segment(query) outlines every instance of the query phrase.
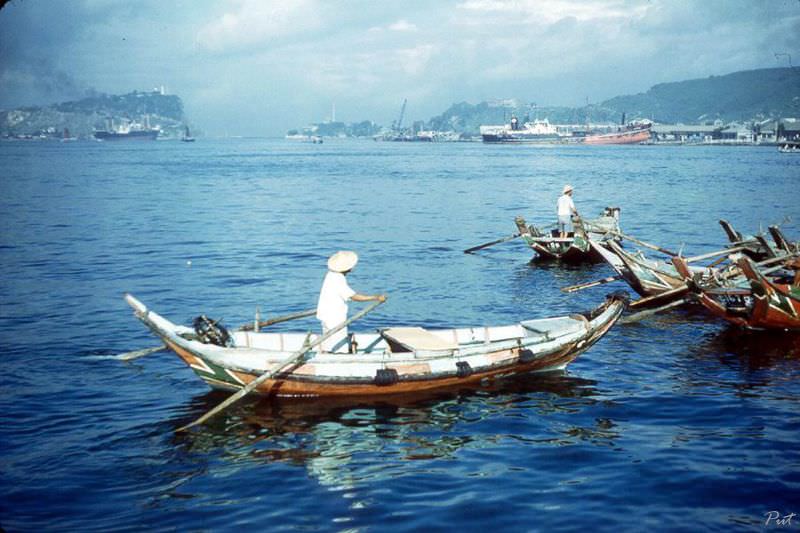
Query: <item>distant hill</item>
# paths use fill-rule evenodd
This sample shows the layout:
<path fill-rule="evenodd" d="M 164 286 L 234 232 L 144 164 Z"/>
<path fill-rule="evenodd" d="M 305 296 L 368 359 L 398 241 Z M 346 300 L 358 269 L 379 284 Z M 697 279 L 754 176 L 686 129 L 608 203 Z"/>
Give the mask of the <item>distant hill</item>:
<path fill-rule="evenodd" d="M 94 95 L 81 100 L 40 107 L 28 107 L 8 111 L 0 110 L 0 135 L 5 136 L 51 134 L 61 134 L 66 127 L 72 136 L 91 137 L 94 130 L 107 129 L 109 119 L 116 124 L 127 121 L 143 123 L 147 121 L 152 127 L 159 126 L 165 134 L 172 136 L 180 136 L 186 120 L 181 99 L 175 95 L 165 95 L 157 91 L 149 92 L 136 91 L 123 95 Z"/>
<path fill-rule="evenodd" d="M 450 130 L 476 134 L 480 125 L 501 124 L 508 121 L 512 113 L 521 119 L 548 119 L 551 123 L 570 124 L 619 122 L 624 112 L 628 120 L 647 119 L 663 123 L 705 123 L 719 119 L 725 122 L 800 117 L 800 68 L 775 68 L 738 72 L 722 76 L 712 76 L 708 78 L 660 84 L 641 94 L 616 97 L 597 104 L 575 108 L 565 107 L 530 106 L 511 100 L 473 105 L 463 102 L 452 106 L 442 114 L 429 120 L 430 129 L 446 131 Z"/>
<path fill-rule="evenodd" d="M 672 123 L 682 122 L 691 123 L 720 119 L 724 121 L 740 121 L 800 116 L 800 68 L 775 68 L 738 72 L 727 75 L 656 85 L 644 94 L 616 97 L 601 103 L 602 107 L 619 112 L 624 111 L 635 116 L 650 117 L 659 122 Z"/>

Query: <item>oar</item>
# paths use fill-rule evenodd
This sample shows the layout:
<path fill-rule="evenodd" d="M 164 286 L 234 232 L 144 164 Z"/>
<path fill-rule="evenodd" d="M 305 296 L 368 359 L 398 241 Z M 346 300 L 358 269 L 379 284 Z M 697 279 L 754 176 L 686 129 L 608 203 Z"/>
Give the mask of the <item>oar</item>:
<path fill-rule="evenodd" d="M 263 382 L 272 378 L 300 360 L 310 349 L 320 344 L 351 323 L 367 314 L 386 301 L 384 300 L 379 300 L 361 311 L 349 319 L 345 321 L 318 338 L 312 343 L 306 344 L 299 350 L 290 356 L 274 370 L 265 372 L 196 420 L 188 424 L 177 429 L 176 432 L 184 431 L 196 425 L 201 424 L 221 411 L 225 409 L 246 395 L 251 392 Z"/>
<path fill-rule="evenodd" d="M 683 293 L 688 291 L 689 289 L 688 285 L 685 284 L 658 294 L 636 300 L 629 305 L 629 308 L 637 308 L 656 300 L 671 296 L 675 296 Z"/>
<path fill-rule="evenodd" d="M 498 244 L 512 240 L 521 236 L 521 235 L 517 233 L 507 237 L 486 243 L 464 250 L 464 253 L 470 253 L 493 245 Z"/>
<path fill-rule="evenodd" d="M 657 308 L 641 311 L 621 318 L 619 323 L 627 324 L 634 323 L 654 314 L 679 306 L 689 302 L 689 299 L 681 299 Z"/>
<path fill-rule="evenodd" d="M 620 237 L 631 241 L 647 248 L 672 256 L 676 256 L 679 254 L 677 253 L 646 242 L 640 240 L 628 235 L 622 233 L 618 231 L 611 231 L 609 232 Z"/>
<path fill-rule="evenodd" d="M 290 314 L 283 316 L 273 318 L 258 322 L 258 327 L 261 328 L 269 326 L 274 324 L 297 319 L 303 318 L 314 315 L 316 313 L 316 309 L 311 309 L 304 311 Z M 248 323 L 238 328 L 242 331 L 249 331 L 254 330 L 254 323 Z"/>
<path fill-rule="evenodd" d="M 128 361 L 136 359 L 154 353 L 167 349 L 167 345 L 162 345 L 160 346 L 132 351 L 117 355 L 118 356 L 112 356 L 116 359 L 122 361 Z"/>
<path fill-rule="evenodd" d="M 565 287 L 561 288 L 561 292 L 570 293 L 608 283 L 622 279 L 622 276 L 611 276 L 598 280 L 582 284 Z"/>

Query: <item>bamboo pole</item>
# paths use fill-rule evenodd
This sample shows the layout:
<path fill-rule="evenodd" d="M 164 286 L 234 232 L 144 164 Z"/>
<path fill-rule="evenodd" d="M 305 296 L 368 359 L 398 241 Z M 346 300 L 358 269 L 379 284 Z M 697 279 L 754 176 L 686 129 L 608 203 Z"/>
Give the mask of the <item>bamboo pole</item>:
<path fill-rule="evenodd" d="M 274 370 L 265 372 L 258 377 L 247 384 L 238 391 L 194 421 L 175 430 L 177 432 L 182 432 L 194 426 L 201 424 L 239 400 L 243 397 L 251 392 L 262 383 L 281 373 L 289 367 L 297 362 L 312 348 L 320 344 L 351 323 L 367 314 L 386 301 L 384 300 L 379 300 L 318 338 L 313 342 L 306 344 L 299 350 L 290 356 Z"/>
<path fill-rule="evenodd" d="M 685 261 L 688 263 L 700 261 L 721 255 L 727 255 L 741 251 L 747 249 L 744 247 L 735 247 L 708 253 L 696 256 L 686 258 Z"/>
<path fill-rule="evenodd" d="M 258 321 L 258 328 L 267 327 L 271 325 L 283 322 L 308 317 L 313 315 L 316 313 L 316 309 L 310 309 L 308 310 L 294 313 L 269 319 L 262 321 Z M 254 323 L 248 323 L 239 328 L 240 331 L 252 331 L 256 328 Z"/>
<path fill-rule="evenodd" d="M 624 234 L 619 231 L 612 231 L 608 233 L 610 233 L 631 241 L 635 243 L 645 247 L 665 254 L 671 256 L 675 256 L 679 255 L 679 254 L 652 244 L 645 242 L 628 235 Z"/>

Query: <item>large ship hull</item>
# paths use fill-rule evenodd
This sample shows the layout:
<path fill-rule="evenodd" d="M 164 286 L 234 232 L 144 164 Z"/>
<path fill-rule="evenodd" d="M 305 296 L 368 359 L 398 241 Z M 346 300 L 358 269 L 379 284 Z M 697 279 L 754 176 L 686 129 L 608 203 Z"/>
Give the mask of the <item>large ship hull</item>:
<path fill-rule="evenodd" d="M 482 134 L 482 139 L 484 143 L 553 143 L 561 141 L 562 136 L 558 135 L 527 135 L 523 133 L 512 133 L 508 134 Z"/>
<path fill-rule="evenodd" d="M 583 141 L 584 144 L 598 145 L 619 144 L 636 144 L 650 140 L 650 128 L 643 128 L 604 134 L 586 136 Z"/>
<path fill-rule="evenodd" d="M 99 140 L 108 141 L 133 140 L 142 140 L 147 141 L 156 139 L 158 135 L 158 130 L 143 130 L 139 131 L 131 131 L 126 133 L 122 133 L 105 131 L 98 131 L 94 133 L 95 138 Z"/>

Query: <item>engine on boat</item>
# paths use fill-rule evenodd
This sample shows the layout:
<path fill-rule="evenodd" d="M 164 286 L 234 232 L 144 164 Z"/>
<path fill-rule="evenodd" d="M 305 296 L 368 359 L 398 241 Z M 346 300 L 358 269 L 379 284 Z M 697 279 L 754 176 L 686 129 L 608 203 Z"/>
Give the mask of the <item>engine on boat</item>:
<path fill-rule="evenodd" d="M 227 329 L 219 323 L 222 320 L 212 320 L 204 315 L 200 315 L 193 320 L 193 327 L 200 341 L 207 344 L 211 344 L 224 347 L 229 347 L 234 345 L 233 340 Z"/>

